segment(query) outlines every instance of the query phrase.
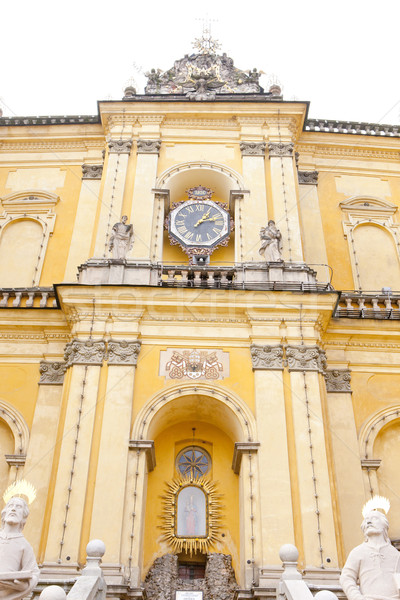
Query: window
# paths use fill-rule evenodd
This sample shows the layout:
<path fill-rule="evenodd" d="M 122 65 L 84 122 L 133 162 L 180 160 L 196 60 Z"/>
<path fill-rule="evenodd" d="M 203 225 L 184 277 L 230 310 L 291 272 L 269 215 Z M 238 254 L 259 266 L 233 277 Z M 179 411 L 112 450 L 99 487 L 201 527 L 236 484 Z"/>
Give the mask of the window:
<path fill-rule="evenodd" d="M 187 476 L 195 479 L 204 475 L 211 469 L 211 459 L 208 453 L 203 448 L 195 446 L 191 446 L 183 449 L 178 455 L 176 461 L 176 470 L 183 476 Z"/>

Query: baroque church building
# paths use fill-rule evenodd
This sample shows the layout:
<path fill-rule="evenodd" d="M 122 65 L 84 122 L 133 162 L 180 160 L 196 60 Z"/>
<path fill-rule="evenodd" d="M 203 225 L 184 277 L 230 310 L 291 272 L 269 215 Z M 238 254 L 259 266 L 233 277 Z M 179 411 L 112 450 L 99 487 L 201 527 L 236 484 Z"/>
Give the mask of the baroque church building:
<path fill-rule="evenodd" d="M 400 334 L 400 127 L 308 118 L 309 102 L 284 100 L 277 85 L 263 91 L 258 70 L 243 71 L 211 45 L 204 44 L 165 71 L 151 69 L 144 95 L 129 86 L 121 100 L 99 102 L 96 116 L 0 118 L 0 488 L 24 477 L 38 491 L 25 530 L 41 569 L 41 582 L 58 579 L 67 590 L 85 563 L 87 541 L 100 538 L 107 546 L 102 565 L 109 599 L 174 600 L 176 590 L 203 590 L 204 600 L 273 598 L 282 569 L 279 548 L 293 543 L 299 551 L 298 567 L 309 586 L 339 590 L 339 575 L 349 551 L 361 541 L 361 507 L 375 493 L 391 499 L 390 538 L 400 545 Z"/>

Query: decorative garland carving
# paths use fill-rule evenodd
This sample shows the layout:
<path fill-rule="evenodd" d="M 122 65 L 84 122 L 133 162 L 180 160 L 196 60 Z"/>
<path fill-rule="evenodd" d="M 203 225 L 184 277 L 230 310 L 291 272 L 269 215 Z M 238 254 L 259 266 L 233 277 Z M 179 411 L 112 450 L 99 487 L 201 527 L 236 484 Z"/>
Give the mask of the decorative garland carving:
<path fill-rule="evenodd" d="M 318 171 L 298 171 L 298 180 L 299 184 L 310 185 L 317 185 L 318 183 Z"/>
<path fill-rule="evenodd" d="M 108 142 L 109 152 L 112 153 L 116 153 L 120 154 L 124 153 L 129 154 L 131 150 L 132 144 L 132 140 L 113 139 Z"/>
<path fill-rule="evenodd" d="M 206 554 L 218 539 L 218 535 L 221 525 L 221 507 L 220 496 L 216 490 L 216 483 L 209 481 L 205 475 L 199 478 L 193 479 L 189 477 L 181 477 L 166 483 L 167 487 L 167 491 L 162 497 L 163 502 L 162 519 L 162 524 L 160 527 L 163 531 L 163 538 L 171 547 L 173 553 L 189 552 L 191 557 L 193 553 L 200 552 Z M 178 497 L 180 492 L 185 488 L 190 487 L 199 488 L 204 493 L 206 501 L 206 528 L 204 536 L 196 535 L 178 535 Z"/>
<path fill-rule="evenodd" d="M 159 155 L 159 151 L 161 146 L 161 140 L 155 140 L 137 139 L 137 153 L 148 154 L 155 154 Z"/>
<path fill-rule="evenodd" d="M 293 155 L 294 143 L 269 142 L 268 145 L 269 157 L 292 157 Z"/>
<path fill-rule="evenodd" d="M 64 376 L 66 369 L 66 364 L 63 362 L 51 362 L 41 361 L 40 366 L 40 376 L 39 385 L 63 385 Z"/>
<path fill-rule="evenodd" d="M 103 165 L 95 165 L 83 164 L 82 167 L 82 179 L 89 179 L 94 180 L 101 179 L 103 170 Z"/>
<path fill-rule="evenodd" d="M 324 351 L 317 346 L 300 346 L 286 346 L 286 357 L 289 371 L 316 371 L 324 373 L 326 368 L 326 356 Z"/>
<path fill-rule="evenodd" d="M 66 345 L 65 350 L 64 357 L 67 369 L 75 364 L 84 365 L 101 365 L 104 359 L 106 347 L 104 341 L 96 341 L 88 340 L 84 341 L 78 340 L 73 340 L 72 342 Z"/>
<path fill-rule="evenodd" d="M 138 357 L 141 347 L 141 342 L 137 341 L 133 342 L 129 342 L 125 340 L 119 341 L 111 340 L 108 342 L 106 358 L 109 364 L 131 365 L 136 366 Z"/>
<path fill-rule="evenodd" d="M 325 374 L 327 392 L 340 392 L 347 393 L 351 392 L 351 374 L 350 370 L 346 369 L 340 370 L 334 369 L 336 370 L 327 370 Z"/>
<path fill-rule="evenodd" d="M 253 344 L 250 348 L 253 370 L 283 370 L 283 348 L 281 345 L 275 346 L 259 346 Z"/>
<path fill-rule="evenodd" d="M 245 156 L 265 156 L 266 143 L 264 142 L 257 143 L 247 142 L 240 142 L 240 148 L 242 157 Z"/>

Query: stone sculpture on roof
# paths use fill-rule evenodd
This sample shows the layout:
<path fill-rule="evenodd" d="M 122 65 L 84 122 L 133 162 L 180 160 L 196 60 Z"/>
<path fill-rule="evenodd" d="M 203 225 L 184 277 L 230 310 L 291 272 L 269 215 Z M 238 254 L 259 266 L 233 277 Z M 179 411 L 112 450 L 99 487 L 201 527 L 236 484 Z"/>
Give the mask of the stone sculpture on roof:
<path fill-rule="evenodd" d="M 190 55 L 185 55 L 182 59 L 175 61 L 174 66 L 165 72 L 159 69 L 153 69 L 145 74 L 148 79 L 144 92 L 148 95 L 164 95 L 171 94 L 184 95 L 190 99 L 197 100 L 214 100 L 217 94 L 254 94 L 263 93 L 263 89 L 259 84 L 260 72 L 256 69 L 244 71 L 235 67 L 232 59 L 225 54 L 220 55 L 216 54 L 219 44 L 206 32 L 201 38 L 196 40 L 193 45 L 198 52 Z"/>

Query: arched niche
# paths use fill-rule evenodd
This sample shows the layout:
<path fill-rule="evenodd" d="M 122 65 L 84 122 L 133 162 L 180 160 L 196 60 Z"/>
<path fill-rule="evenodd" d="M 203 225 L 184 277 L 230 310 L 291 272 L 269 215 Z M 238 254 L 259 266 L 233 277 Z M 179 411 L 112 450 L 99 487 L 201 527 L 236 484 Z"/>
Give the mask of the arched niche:
<path fill-rule="evenodd" d="M 0 399 L 0 489 L 4 491 L 10 482 L 11 467 L 19 466 L 23 466 L 27 451 L 29 439 L 29 429 L 25 420 L 20 413 L 16 409 L 6 402 Z"/>
<path fill-rule="evenodd" d="M 399 225 L 395 221 L 397 207 L 389 202 L 373 197 L 353 197 L 339 204 L 343 214 L 343 226 L 345 238 L 347 238 L 355 288 L 364 291 L 379 291 L 384 287 L 391 287 L 393 291 L 400 289 L 400 248 Z"/>
<path fill-rule="evenodd" d="M 165 217 L 174 203 L 187 199 L 186 190 L 200 185 L 210 188 L 214 193 L 212 199 L 225 204 L 232 217 L 235 216 L 237 200 L 242 199 L 245 192 L 242 176 L 234 170 L 224 165 L 206 161 L 199 161 L 177 164 L 165 171 L 157 178 L 156 189 L 164 192 L 164 200 L 163 211 Z M 188 259 L 186 255 L 179 246 L 171 245 L 166 230 L 162 232 L 163 241 L 161 257 L 163 261 L 178 264 L 186 264 Z M 211 262 L 222 263 L 235 261 L 235 240 L 238 235 L 236 226 L 227 247 L 221 247 L 214 251 L 211 257 Z M 153 254 L 158 254 L 155 248 Z M 158 251 L 160 256 L 160 247 Z"/>
<path fill-rule="evenodd" d="M 58 195 L 42 190 L 24 190 L 6 195 L 0 199 L 0 206 L 3 210 L 0 219 L 0 286 L 5 287 L 33 287 L 39 284 L 48 242 L 54 228 L 55 216 L 53 209 L 59 200 Z"/>
<path fill-rule="evenodd" d="M 156 557 L 173 552 L 173 545 L 164 538 L 162 531 L 166 502 L 163 498 L 169 484 L 180 479 L 177 460 L 182 450 L 191 446 L 203 449 L 211 461 L 211 469 L 203 476 L 216 486 L 216 493 L 222 495 L 221 528 L 217 535 L 217 540 L 210 551 L 231 555 L 235 571 L 239 570 L 239 557 L 243 551 L 241 547 L 242 541 L 246 536 L 246 528 L 251 523 L 243 520 L 244 512 L 240 506 L 250 492 L 242 490 L 243 480 L 233 471 L 232 464 L 236 442 L 251 442 L 255 435 L 254 417 L 245 403 L 231 392 L 227 393 L 204 383 L 182 384 L 157 395 L 146 404 L 136 418 L 133 430 L 134 439 L 154 441 L 156 460 L 155 468 L 147 475 L 146 489 L 147 493 L 145 509 L 143 513 L 143 534 L 142 541 L 144 574 L 148 570 Z M 181 505 L 177 504 L 175 508 L 180 510 L 180 524 L 190 537 L 195 514 L 190 512 L 191 494 L 189 489 L 189 507 L 186 506 L 188 498 L 183 498 Z M 201 560 L 209 550 L 203 550 L 192 556 L 187 551 L 178 555 L 180 560 Z M 207 511 L 208 501 L 205 495 L 204 506 L 195 500 L 196 511 Z M 170 517 L 178 524 L 171 508 Z M 196 521 L 196 527 L 201 525 Z"/>

